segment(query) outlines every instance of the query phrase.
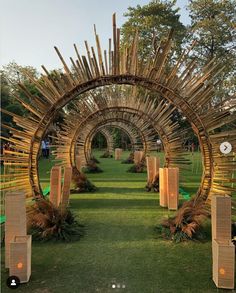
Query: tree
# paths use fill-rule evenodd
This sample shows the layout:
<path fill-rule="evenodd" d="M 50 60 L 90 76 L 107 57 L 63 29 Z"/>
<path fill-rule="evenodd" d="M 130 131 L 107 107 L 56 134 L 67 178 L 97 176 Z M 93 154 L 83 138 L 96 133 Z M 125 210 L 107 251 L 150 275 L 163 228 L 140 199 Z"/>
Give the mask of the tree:
<path fill-rule="evenodd" d="M 175 7 L 176 1 L 168 1 L 152 0 L 149 4 L 142 6 L 138 5 L 135 7 L 129 7 L 128 12 L 123 15 L 129 19 L 123 24 L 121 29 L 122 39 L 123 44 L 128 44 L 131 42 L 136 30 L 138 30 L 139 34 L 139 52 L 141 57 L 144 58 L 155 52 L 161 40 L 167 36 L 168 32 L 171 28 L 174 28 L 174 37 L 175 47 L 178 53 L 180 53 L 181 47 L 182 42 L 186 32 L 185 26 L 180 22 L 178 13 L 179 9 Z"/>
<path fill-rule="evenodd" d="M 13 61 L 8 64 L 4 66 L 3 65 L 3 70 L 5 74 L 5 75 L 11 82 L 12 86 L 17 85 L 17 83 L 21 82 L 22 83 L 29 82 L 29 81 L 28 77 L 22 72 L 24 71 L 26 72 L 35 78 L 38 78 L 39 76 L 37 69 L 31 66 L 23 66 L 19 65 L 14 61 Z"/>
<path fill-rule="evenodd" d="M 22 69 L 37 78 L 38 74 L 36 69 L 30 66 L 24 66 L 26 67 L 21 66 L 14 62 L 10 62 L 8 65 L 4 66 L 0 73 L 1 83 L 1 108 L 9 112 L 14 113 L 20 116 L 24 116 L 27 111 L 13 96 L 13 92 L 19 97 L 24 100 L 28 100 L 24 92 L 17 87 L 17 84 L 21 82 L 27 89 L 27 90 L 33 94 L 38 93 L 36 88 L 30 81 L 27 76 L 22 73 Z M 1 118 L 1 122 L 6 125 L 11 126 L 15 125 L 11 116 L 2 112 Z M 3 127 L 2 131 L 6 136 L 10 135 L 9 131 Z"/>
<path fill-rule="evenodd" d="M 22 115 L 24 114 L 25 110 L 19 102 L 18 102 L 13 98 L 12 97 L 11 92 L 11 88 L 7 80 L 5 73 L 2 71 L 0 72 L 1 88 L 1 108 L 15 114 Z M 14 126 L 14 123 L 11 116 L 7 114 L 3 113 L 1 115 L 1 123 L 6 124 L 10 126 Z M 1 131 L 3 135 L 9 136 L 9 131 L 3 127 L 2 127 Z"/>
<path fill-rule="evenodd" d="M 235 29 L 236 25 L 236 5 L 235 0 L 192 0 L 188 6 L 191 20 L 191 25 L 189 29 L 189 39 L 191 40 L 196 39 L 197 43 L 194 48 L 194 52 L 197 57 L 200 66 L 204 66 L 208 62 L 214 58 L 216 59 L 216 62 L 222 62 L 224 69 L 219 77 L 220 82 L 218 86 L 217 97 L 222 100 L 225 96 L 234 92 L 236 85 L 235 73 L 236 57 L 236 33 Z"/>

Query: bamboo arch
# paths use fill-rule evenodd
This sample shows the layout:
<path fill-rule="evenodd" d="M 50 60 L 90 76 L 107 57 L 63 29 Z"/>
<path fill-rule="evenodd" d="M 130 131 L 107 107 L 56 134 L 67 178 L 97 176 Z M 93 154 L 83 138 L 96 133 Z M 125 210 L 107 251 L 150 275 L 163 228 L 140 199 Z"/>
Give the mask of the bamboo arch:
<path fill-rule="evenodd" d="M 19 97 L 16 97 L 30 113 L 26 118 L 4 111 L 3 112 L 13 116 L 15 122 L 23 130 L 11 129 L 13 136 L 9 139 L 14 145 L 14 153 L 8 152 L 2 157 L 5 162 L 13 162 L 19 168 L 15 178 L 4 185 L 5 189 L 23 188 L 31 196 L 39 193 L 38 162 L 38 156 L 42 138 L 47 128 L 53 120 L 58 111 L 69 102 L 87 91 L 107 85 L 122 84 L 137 85 L 157 93 L 165 100 L 176 107 L 190 122 L 194 131 L 198 137 L 201 149 L 204 169 L 202 176 L 202 181 L 196 196 L 209 201 L 212 193 L 229 194 L 234 190 L 229 184 L 233 182 L 232 175 L 235 170 L 235 163 L 232 155 L 222 155 L 219 150 L 219 143 L 226 139 L 230 140 L 235 148 L 236 135 L 235 130 L 222 132 L 219 128 L 223 125 L 229 125 L 236 120 L 235 113 L 230 108 L 226 109 L 224 103 L 220 102 L 214 107 L 208 107 L 214 93 L 214 79 L 222 69 L 212 59 L 200 72 L 196 67 L 194 60 L 186 64 L 191 48 L 183 52 L 183 53 L 173 66 L 169 61 L 173 53 L 171 40 L 173 32 L 172 30 L 165 40 L 161 41 L 154 57 L 150 56 L 147 60 L 140 60 L 138 56 L 138 32 L 134 37 L 133 42 L 125 47 L 121 47 L 120 36 L 120 29 L 116 27 L 116 18 L 113 14 L 113 40 L 109 39 L 109 49 L 102 52 L 99 37 L 95 31 L 97 55 L 94 48 L 90 50 L 86 41 L 87 56 L 80 56 L 76 45 L 74 45 L 77 60 L 70 58 L 73 68 L 73 74 L 58 49 L 55 49 L 63 65 L 65 73 L 61 74 L 56 72 L 52 76 L 43 65 L 44 73 L 41 78 L 41 83 L 25 72 L 41 93 L 43 98 L 33 95 L 21 84 L 19 85 L 29 99 L 29 102 L 22 101 Z M 9 128 L 5 124 L 3 127 Z"/>
<path fill-rule="evenodd" d="M 79 154 L 86 153 L 86 149 L 89 149 L 87 138 L 95 129 L 101 125 L 115 123 L 118 121 L 122 121 L 134 128 L 138 127 L 143 144 L 143 150 L 145 153 L 153 149 L 153 141 L 158 133 L 162 140 L 165 153 L 165 166 L 180 166 L 189 162 L 186 158 L 182 146 L 182 141 L 180 135 L 182 130 L 180 130 L 179 125 L 171 121 L 171 112 L 167 112 L 161 101 L 154 111 L 155 117 L 158 116 L 158 122 L 152 119 L 152 115 L 148 111 L 145 113 L 139 110 L 121 106 L 117 103 L 116 107 L 109 107 L 92 112 L 84 119 L 80 120 L 81 118 L 80 113 L 74 112 L 68 115 L 64 122 L 64 130 L 57 140 L 57 152 L 56 150 L 57 159 L 64 161 L 65 165 L 75 165 L 75 147 L 77 143 L 82 149 Z M 142 105 L 142 101 L 139 103 L 135 102 L 138 107 Z M 75 128 L 75 122 L 79 125 Z M 80 136 L 79 144 L 78 141 L 78 137 Z"/>
<path fill-rule="evenodd" d="M 113 122 L 115 123 L 111 123 L 97 127 L 87 138 L 88 142 L 86 142 L 87 148 L 84 148 L 85 157 L 87 161 L 91 157 L 92 147 L 92 142 L 96 134 L 100 132 L 103 134 L 106 139 L 108 147 L 107 146 L 107 150 L 111 155 L 113 152 L 114 148 L 114 144 L 113 137 L 111 133 L 111 129 L 109 128 L 117 128 L 124 132 L 128 137 L 130 141 L 131 145 L 131 150 L 133 151 L 139 148 L 143 148 L 144 147 L 139 144 L 137 137 L 139 137 L 139 133 L 134 133 L 134 129 L 130 127 L 126 124 L 123 122 Z"/>

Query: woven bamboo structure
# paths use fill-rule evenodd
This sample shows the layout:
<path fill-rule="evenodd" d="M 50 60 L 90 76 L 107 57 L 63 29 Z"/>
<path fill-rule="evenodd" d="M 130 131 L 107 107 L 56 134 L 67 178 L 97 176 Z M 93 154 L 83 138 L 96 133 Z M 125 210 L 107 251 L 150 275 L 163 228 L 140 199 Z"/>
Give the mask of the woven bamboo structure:
<path fill-rule="evenodd" d="M 178 166 L 182 165 L 186 166 L 189 162 L 185 157 L 184 151 L 181 144 L 183 144 L 181 134 L 184 134 L 186 130 L 181 129 L 177 123 L 172 122 L 171 117 L 174 108 L 170 107 L 167 111 L 165 102 L 161 101 L 154 104 L 147 93 L 144 97 L 138 91 L 136 87 L 133 89 L 122 86 L 118 88 L 112 89 L 106 87 L 98 93 L 91 93 L 84 96 L 77 102 L 73 102 L 74 108 L 69 114 L 65 116 L 64 122 L 62 126 L 63 131 L 60 132 L 56 141 L 56 157 L 63 164 L 69 164 L 74 165 L 74 158 L 75 154 L 84 155 L 83 161 L 88 161 L 90 157 L 87 153 L 91 146 L 91 141 L 88 137 L 99 128 L 105 125 L 116 125 L 121 123 L 126 124 L 126 130 L 131 129 L 133 138 L 138 141 L 138 136 L 141 136 L 142 145 L 136 145 L 134 149 L 143 149 L 145 154 L 156 147 L 155 138 L 158 134 L 161 138 L 163 142 L 165 154 L 166 166 Z M 105 102 L 100 105 L 98 101 L 103 99 L 104 96 L 109 98 L 105 99 Z M 73 126 L 77 124 L 77 129 Z M 155 121 L 154 117 L 158 118 Z"/>
<path fill-rule="evenodd" d="M 87 136 L 88 144 L 87 142 L 85 143 L 88 147 L 84 150 L 84 154 L 85 158 L 89 158 L 91 157 L 92 147 L 92 142 L 94 138 L 95 135 L 100 132 L 105 138 L 107 143 L 107 151 L 111 154 L 113 153 L 114 149 L 114 144 L 113 137 L 111 131 L 111 127 L 120 129 L 122 131 L 127 135 L 130 141 L 131 145 L 131 150 L 133 151 L 138 148 L 143 147 L 143 143 L 139 143 L 139 134 L 136 130 L 136 129 L 131 127 L 127 124 L 128 123 L 115 121 L 116 122 L 108 122 L 109 127 L 105 125 L 102 125 L 97 128 L 96 128 Z M 78 143 L 77 146 L 78 148 Z"/>
<path fill-rule="evenodd" d="M 94 136 L 98 133 L 102 134 L 105 138 L 107 146 L 107 152 L 110 154 L 112 154 L 114 150 L 114 141 L 113 136 L 109 128 L 107 127 L 101 127 L 96 130 L 90 138 L 90 140 L 88 144 L 87 155 L 89 157 L 91 157 L 92 147 L 92 142 L 94 138 Z"/>
<path fill-rule="evenodd" d="M 69 58 L 73 69 L 73 73 L 57 47 L 55 49 L 65 71 L 61 74 L 54 72 L 53 76 L 43 65 L 44 74 L 42 74 L 40 82 L 26 72 L 24 72 L 41 93 L 43 98 L 33 95 L 22 84 L 18 85 L 28 98 L 28 103 L 15 94 L 15 98 L 28 110 L 28 115 L 24 117 L 2 110 L 6 114 L 13 116 L 13 120 L 20 128 L 12 128 L 6 125 L 1 126 L 11 130 L 13 137 L 3 139 L 14 144 L 14 151 L 7 151 L 3 157 L 5 164 L 13 163 L 17 168 L 14 178 L 7 178 L 2 187 L 5 190 L 24 189 L 28 196 L 34 196 L 40 192 L 38 169 L 38 162 L 41 140 L 54 118 L 65 105 L 91 90 L 114 84 L 125 84 L 138 86 L 156 93 L 158 105 L 152 100 L 145 106 L 152 109 L 153 121 L 159 121 L 159 115 L 155 115 L 157 107 L 168 117 L 175 108 L 182 113 L 191 124 L 192 128 L 199 140 L 204 167 L 201 184 L 196 195 L 209 202 L 213 193 L 230 195 L 234 189 L 230 186 L 234 181 L 231 176 L 235 170 L 235 163 L 232 154 L 222 155 L 219 149 L 219 144 L 227 139 L 236 149 L 236 132 L 235 128 L 230 129 L 232 123 L 236 121 L 236 115 L 230 107 L 225 107 L 225 101 L 220 102 L 212 107 L 208 107 L 213 96 L 216 76 L 221 72 L 222 68 L 212 60 L 199 72 L 194 60 L 187 61 L 193 47 L 186 49 L 175 63 L 169 61 L 174 52 L 172 39 L 173 31 L 170 31 L 167 37 L 161 41 L 154 55 L 150 53 L 150 57 L 146 60 L 139 60 L 138 49 L 139 37 L 137 32 L 134 36 L 133 41 L 121 48 L 120 30 L 116 25 L 116 18 L 114 13 L 113 18 L 113 38 L 109 40 L 108 50 L 102 50 L 99 37 L 95 29 L 96 48 L 90 47 L 85 41 L 87 56 L 81 56 L 77 46 L 74 45 L 76 58 Z M 173 143 L 179 139 L 174 130 L 175 123 L 169 127 L 170 138 L 168 143 Z M 223 130 L 219 128 L 223 125 L 228 126 Z M 160 121 L 163 127 L 166 122 Z"/>
<path fill-rule="evenodd" d="M 139 147 L 139 133 L 137 133 L 135 128 L 131 127 L 126 123 L 121 121 L 113 121 L 115 122 L 108 121 L 108 122 L 102 125 L 98 125 L 89 132 L 85 138 L 84 144 L 79 138 L 78 138 L 76 142 L 76 146 L 74 150 L 77 154 L 81 154 L 85 159 L 88 162 L 91 157 L 92 149 L 92 143 L 93 139 L 96 134 L 96 133 L 101 132 L 104 136 L 107 142 L 107 151 L 111 154 L 113 153 L 114 149 L 114 143 L 112 134 L 110 130 L 107 126 L 111 127 L 112 126 L 121 130 L 129 137 L 131 144 L 131 149 L 133 150 Z M 70 152 L 70 158 L 73 158 L 74 154 Z M 63 142 L 58 139 L 57 142 L 61 144 Z M 62 147 L 58 143 L 57 147 Z"/>

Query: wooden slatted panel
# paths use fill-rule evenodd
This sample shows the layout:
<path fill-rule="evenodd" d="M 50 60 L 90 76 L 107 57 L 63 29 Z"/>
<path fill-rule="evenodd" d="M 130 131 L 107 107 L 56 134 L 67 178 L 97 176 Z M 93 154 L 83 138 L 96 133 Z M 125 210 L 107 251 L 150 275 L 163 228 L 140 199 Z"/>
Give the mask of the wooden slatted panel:
<path fill-rule="evenodd" d="M 166 169 L 167 183 L 167 195 L 168 209 L 171 210 L 176 210 L 178 209 L 179 197 L 179 168 L 168 168 Z"/>
<path fill-rule="evenodd" d="M 10 260 L 9 275 L 12 276 L 16 276 L 20 279 L 20 283 L 25 283 L 29 281 L 31 274 L 31 261 L 32 247 L 31 249 L 32 243 L 32 238 L 31 234 L 26 236 L 15 236 L 10 243 Z"/>
<path fill-rule="evenodd" d="M 72 167 L 65 167 L 64 170 L 64 180 L 62 190 L 62 198 L 61 205 L 62 203 L 62 208 L 67 208 L 69 201 L 70 192 L 70 188 L 72 176 Z"/>
<path fill-rule="evenodd" d="M 160 202 L 160 206 L 164 207 L 168 207 L 167 190 L 167 168 L 159 168 L 159 184 Z"/>
<path fill-rule="evenodd" d="M 52 166 L 50 177 L 50 197 L 49 195 L 50 202 L 52 202 L 57 208 L 61 202 L 61 183 L 62 175 L 61 166 L 54 166 L 53 168 Z"/>
<path fill-rule="evenodd" d="M 231 240 L 231 198 L 230 196 L 214 195 L 212 197 L 211 210 L 212 232 L 212 240 L 216 239 L 220 241 L 227 241 Z"/>
<path fill-rule="evenodd" d="M 227 242 L 214 239 L 213 240 L 212 246 L 213 258 L 213 280 L 218 288 L 229 289 L 234 289 L 235 273 L 235 246 L 229 241 Z"/>
<path fill-rule="evenodd" d="M 27 234 L 26 225 L 26 204 L 25 206 L 26 197 L 24 192 L 12 192 L 10 191 L 6 193 L 5 198 L 5 214 L 6 218 L 5 227 L 5 267 L 9 269 L 10 263 L 10 243 L 14 238 L 16 236 L 24 236 Z"/>

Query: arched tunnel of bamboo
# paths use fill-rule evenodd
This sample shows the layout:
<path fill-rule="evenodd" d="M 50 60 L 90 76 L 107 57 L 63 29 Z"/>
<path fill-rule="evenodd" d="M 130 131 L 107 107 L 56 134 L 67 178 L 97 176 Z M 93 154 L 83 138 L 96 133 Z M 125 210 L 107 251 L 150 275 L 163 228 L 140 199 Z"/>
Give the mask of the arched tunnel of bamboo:
<path fill-rule="evenodd" d="M 81 124 L 92 132 L 93 126 L 92 119 L 98 124 L 110 119 L 124 121 L 123 117 L 128 116 L 132 122 L 142 121 L 144 129 L 148 124 L 158 132 L 165 146 L 166 158 L 170 158 L 168 164 L 175 164 L 181 160 L 181 153 L 176 145 L 178 144 L 178 125 L 171 123 L 171 116 L 174 111 L 181 113 L 190 124 L 199 141 L 202 156 L 203 168 L 202 180 L 195 198 L 201 198 L 210 203 L 211 195 L 215 193 L 223 195 L 232 193 L 233 174 L 236 162 L 232 160 L 232 155 L 226 156 L 219 151 L 219 143 L 229 138 L 234 147 L 236 142 L 236 132 L 233 126 L 235 119 L 235 114 L 230 107 L 225 107 L 224 101 L 216 104 L 212 107 L 208 106 L 214 92 L 215 78 L 223 69 L 212 59 L 201 71 L 197 68 L 194 61 L 186 62 L 194 44 L 183 52 L 179 59 L 173 62 L 169 62 L 174 53 L 174 48 L 172 40 L 173 31 L 169 32 L 168 36 L 162 40 L 154 56 L 150 52 L 150 57 L 141 61 L 138 56 L 138 33 L 133 37 L 133 41 L 121 49 L 120 38 L 120 30 L 116 26 L 116 19 L 114 14 L 113 19 L 113 38 L 109 40 L 109 46 L 107 50 L 102 51 L 98 34 L 95 32 L 97 54 L 93 47 L 86 46 L 87 56 L 81 56 L 76 45 L 74 45 L 76 60 L 70 58 L 73 69 L 73 74 L 57 47 L 55 49 L 64 69 L 64 73 L 51 75 L 43 65 L 44 74 L 41 75 L 42 82 L 40 82 L 26 72 L 24 72 L 38 90 L 41 96 L 33 95 L 19 82 L 19 86 L 28 98 L 28 101 L 23 100 L 15 94 L 15 98 L 24 106 L 29 113 L 23 117 L 2 109 L 3 113 L 12 116 L 17 128 L 1 125 L 10 130 L 12 134 L 11 138 L 3 137 L 4 140 L 9 141 L 14 145 L 14 150 L 7 150 L 2 157 L 5 166 L 14 164 L 18 172 L 10 176 L 6 173 L 2 190 L 16 190 L 23 189 L 30 198 L 40 192 L 38 165 L 40 146 L 45 133 L 57 114 L 71 101 L 74 105 L 74 109 L 69 114 L 80 118 Z M 69 132 L 70 147 L 74 147 L 81 129 L 65 130 Z M 124 85 L 131 85 L 130 96 L 125 95 L 126 89 Z M 115 85 L 121 86 L 121 91 L 115 91 Z M 150 98 L 142 93 L 147 92 L 153 93 Z M 107 115 L 100 115 L 101 111 Z M 74 158 L 70 158 L 72 165 Z M 75 154 L 70 150 L 69 154 Z M 223 131 L 222 125 L 226 126 Z M 118 96 L 117 100 L 112 98 Z M 105 95 L 103 91 L 108 91 Z"/>

